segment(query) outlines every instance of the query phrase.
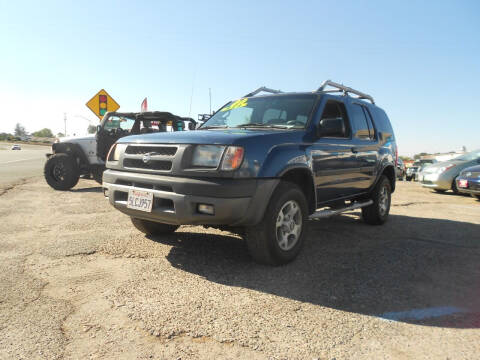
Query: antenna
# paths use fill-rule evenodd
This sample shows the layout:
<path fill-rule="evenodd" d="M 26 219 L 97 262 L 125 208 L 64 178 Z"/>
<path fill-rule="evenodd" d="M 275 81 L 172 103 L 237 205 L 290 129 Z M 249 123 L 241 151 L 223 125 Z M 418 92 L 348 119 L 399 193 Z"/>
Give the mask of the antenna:
<path fill-rule="evenodd" d="M 191 111 L 193 98 L 194 88 L 195 77 L 195 73 L 194 71 L 192 82 L 192 86 L 190 102 L 189 111 L 189 116 L 187 117 L 191 117 Z"/>
<path fill-rule="evenodd" d="M 67 116 L 65 112 L 64 114 L 64 135 L 66 138 L 67 134 L 66 126 L 67 120 Z"/>
<path fill-rule="evenodd" d="M 209 88 L 209 97 L 210 109 L 209 113 L 212 114 L 212 107 L 211 103 L 212 105 L 211 98 L 211 88 Z"/>

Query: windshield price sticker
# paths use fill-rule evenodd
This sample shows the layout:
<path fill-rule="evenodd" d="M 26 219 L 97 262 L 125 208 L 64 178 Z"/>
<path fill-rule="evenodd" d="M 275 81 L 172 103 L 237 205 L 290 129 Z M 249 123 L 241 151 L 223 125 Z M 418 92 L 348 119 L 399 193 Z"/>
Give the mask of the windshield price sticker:
<path fill-rule="evenodd" d="M 246 98 L 242 98 L 221 109 L 220 111 L 224 112 L 227 111 L 237 108 L 244 107 L 248 105 L 248 99 Z"/>

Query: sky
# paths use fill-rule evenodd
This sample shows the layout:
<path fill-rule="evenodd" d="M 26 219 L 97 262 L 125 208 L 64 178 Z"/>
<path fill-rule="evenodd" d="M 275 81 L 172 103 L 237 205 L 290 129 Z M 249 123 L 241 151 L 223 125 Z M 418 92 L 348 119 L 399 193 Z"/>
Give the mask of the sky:
<path fill-rule="evenodd" d="M 421 152 L 446 152 L 466 146 L 468 150 L 480 149 L 480 113 L 477 87 L 480 86 L 480 1 L 241 1 L 23 1 L 0 0 L 0 132 L 12 132 L 19 121 L 30 133 L 48 126 L 55 133 L 64 131 L 64 112 L 67 117 L 67 134 L 84 135 L 89 124 L 98 124 L 98 119 L 84 104 L 101 89 L 105 89 L 121 106 L 121 111 L 139 111 L 142 100 L 147 96 L 150 110 L 161 110 L 196 118 L 198 113 L 209 113 L 209 89 L 211 89 L 213 110 L 261 86 L 288 91 L 314 91 L 323 80 L 330 79 L 371 94 L 390 117 L 397 139 L 400 155 L 411 155 Z"/>

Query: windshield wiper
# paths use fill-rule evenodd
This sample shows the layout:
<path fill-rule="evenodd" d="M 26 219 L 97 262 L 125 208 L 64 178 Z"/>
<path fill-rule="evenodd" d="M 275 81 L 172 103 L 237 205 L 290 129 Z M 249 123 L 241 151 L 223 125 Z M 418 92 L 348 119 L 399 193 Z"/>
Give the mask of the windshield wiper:
<path fill-rule="evenodd" d="M 213 125 L 209 126 L 203 126 L 197 129 L 200 130 L 212 129 L 221 128 L 228 128 L 228 126 L 226 125 Z"/>
<path fill-rule="evenodd" d="M 234 127 L 240 128 L 255 127 L 276 128 L 288 129 L 289 127 L 287 126 L 275 124 L 271 124 L 255 123 L 244 123 L 246 124 L 241 124 Z"/>

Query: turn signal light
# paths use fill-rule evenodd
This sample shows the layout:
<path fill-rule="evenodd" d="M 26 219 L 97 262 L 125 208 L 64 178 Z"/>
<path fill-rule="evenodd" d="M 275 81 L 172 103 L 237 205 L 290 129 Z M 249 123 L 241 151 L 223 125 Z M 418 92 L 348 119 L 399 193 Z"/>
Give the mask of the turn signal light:
<path fill-rule="evenodd" d="M 221 167 L 222 170 L 234 170 L 240 167 L 241 164 L 243 159 L 244 154 L 244 150 L 242 147 L 230 146 L 226 149 L 223 159 Z"/>

